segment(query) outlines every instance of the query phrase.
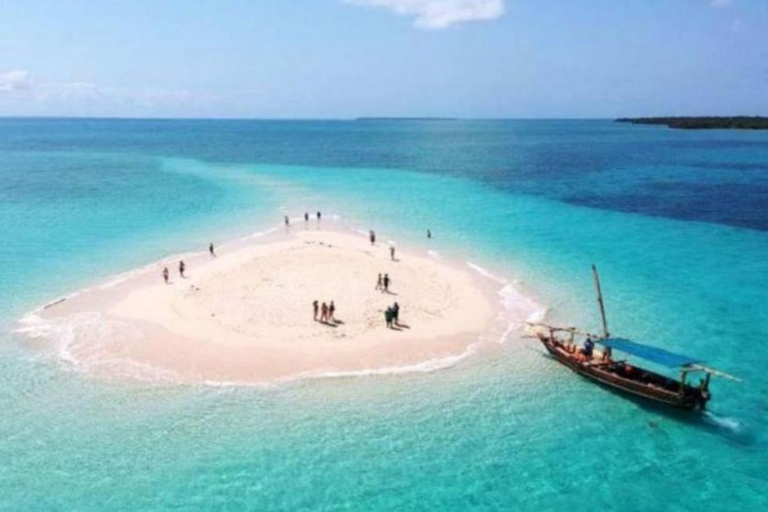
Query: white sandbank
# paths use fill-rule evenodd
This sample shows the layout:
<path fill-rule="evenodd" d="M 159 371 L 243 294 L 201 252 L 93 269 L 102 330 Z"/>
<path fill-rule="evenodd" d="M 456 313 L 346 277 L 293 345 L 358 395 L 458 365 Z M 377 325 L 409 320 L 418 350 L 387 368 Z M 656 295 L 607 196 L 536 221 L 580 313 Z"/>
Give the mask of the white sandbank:
<path fill-rule="evenodd" d="M 105 376 L 134 376 L 163 375 L 185 382 L 257 383 L 320 375 L 354 375 L 402 370 L 456 359 L 491 331 L 508 332 L 509 321 L 498 293 L 499 284 L 464 265 L 455 265 L 417 251 L 407 252 L 398 247 L 394 262 L 386 244 L 371 245 L 365 236 L 299 224 L 279 230 L 260 240 L 245 240 L 218 248 L 216 258 L 203 253 L 183 256 L 187 264 L 186 279 L 178 276 L 178 259 L 156 263 L 104 285 L 91 288 L 38 311 L 26 331 L 55 340 L 67 360 Z M 329 325 L 313 320 L 312 301 L 335 302 L 337 324 Z M 396 301 L 400 304 L 400 328 L 387 329 L 383 311 Z M 378 273 L 390 274 L 390 294 L 375 290 Z M 517 306 L 514 321 L 522 323 L 530 312 Z M 160 274 L 165 265 L 171 272 L 171 283 L 166 285 Z"/>

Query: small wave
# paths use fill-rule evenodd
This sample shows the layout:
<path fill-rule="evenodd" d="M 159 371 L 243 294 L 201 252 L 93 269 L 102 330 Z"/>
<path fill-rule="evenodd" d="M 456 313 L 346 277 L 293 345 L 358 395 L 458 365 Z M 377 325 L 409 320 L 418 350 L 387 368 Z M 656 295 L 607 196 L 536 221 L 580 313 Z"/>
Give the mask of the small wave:
<path fill-rule="evenodd" d="M 477 350 L 479 343 L 473 343 L 463 352 L 459 354 L 425 361 L 411 365 L 364 369 L 358 370 L 316 370 L 279 378 L 269 381 L 224 381 L 206 380 L 202 382 L 203 385 L 213 387 L 247 387 L 274 388 L 284 385 L 313 380 L 338 379 L 385 376 L 397 376 L 422 373 L 430 373 L 448 369 L 474 354 Z"/>
<path fill-rule="evenodd" d="M 442 259 L 442 255 L 437 251 L 432 250 L 428 250 L 427 252 L 428 256 L 429 256 L 435 260 L 439 260 L 438 261 Z"/>
<path fill-rule="evenodd" d="M 501 277 L 495 275 L 486 269 L 472 262 L 469 261 L 465 264 L 482 276 L 487 278 L 500 284 L 504 285 L 509 284 L 507 280 Z"/>

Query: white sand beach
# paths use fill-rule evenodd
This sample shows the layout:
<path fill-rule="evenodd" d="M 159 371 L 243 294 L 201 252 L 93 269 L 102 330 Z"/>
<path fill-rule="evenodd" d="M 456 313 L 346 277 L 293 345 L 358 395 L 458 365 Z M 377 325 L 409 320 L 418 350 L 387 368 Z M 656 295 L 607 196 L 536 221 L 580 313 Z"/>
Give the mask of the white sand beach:
<path fill-rule="evenodd" d="M 53 322 L 79 317 L 91 319 L 73 332 L 66 348 L 71 359 L 80 361 L 131 361 L 143 367 L 161 370 L 188 381 L 260 382 L 311 374 L 355 372 L 413 365 L 462 353 L 491 327 L 499 309 L 498 298 L 483 277 L 472 270 L 399 249 L 393 262 L 386 242 L 372 246 L 366 237 L 346 232 L 310 229 L 298 225 L 258 243 L 239 243 L 219 249 L 216 258 L 201 253 L 187 258 L 186 278 L 179 277 L 176 260 L 154 265 L 113 286 L 93 288 L 44 310 L 41 316 Z M 312 301 L 335 302 L 337 323 L 324 324 L 313 319 Z M 384 310 L 396 301 L 400 304 L 400 326 L 390 330 L 385 324 Z M 389 294 L 375 289 L 378 273 L 388 273 L 391 279 Z M 160 273 L 167 264 L 171 274 L 170 284 L 165 284 Z M 116 365 L 99 365 L 102 370 Z"/>

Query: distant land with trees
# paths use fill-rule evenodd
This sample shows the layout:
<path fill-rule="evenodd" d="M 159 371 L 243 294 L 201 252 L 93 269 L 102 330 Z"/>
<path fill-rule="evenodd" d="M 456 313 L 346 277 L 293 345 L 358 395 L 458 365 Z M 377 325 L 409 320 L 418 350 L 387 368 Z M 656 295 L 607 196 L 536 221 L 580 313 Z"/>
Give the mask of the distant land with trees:
<path fill-rule="evenodd" d="M 753 130 L 768 129 L 768 117 L 754 116 L 746 116 L 716 117 L 651 117 L 629 118 L 620 118 L 615 121 L 636 124 L 659 125 L 665 125 L 671 128 L 680 129 L 744 129 Z"/>

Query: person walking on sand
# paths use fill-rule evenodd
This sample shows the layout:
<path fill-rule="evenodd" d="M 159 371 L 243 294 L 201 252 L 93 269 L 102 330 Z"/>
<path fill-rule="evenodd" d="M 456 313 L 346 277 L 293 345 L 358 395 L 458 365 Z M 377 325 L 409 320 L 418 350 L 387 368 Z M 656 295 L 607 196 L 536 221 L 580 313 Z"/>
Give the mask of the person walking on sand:
<path fill-rule="evenodd" d="M 312 304 L 313 305 L 314 317 L 313 315 L 314 321 L 318 321 L 319 304 L 317 300 L 314 300 Z"/>
<path fill-rule="evenodd" d="M 335 322 L 335 316 L 334 318 L 335 310 L 335 306 L 334 301 L 331 301 L 328 310 L 328 321 L 331 322 Z"/>
<path fill-rule="evenodd" d="M 185 278 L 185 274 L 186 266 L 183 260 L 180 260 L 179 265 L 179 273 L 182 278 Z"/>
<path fill-rule="evenodd" d="M 383 280 L 381 272 L 380 274 L 379 272 L 378 277 L 377 284 L 375 288 L 375 290 L 383 290 Z"/>
<path fill-rule="evenodd" d="M 328 308 L 327 303 L 323 302 L 321 307 L 321 311 L 320 322 L 326 323 L 328 318 Z"/>
<path fill-rule="evenodd" d="M 370 229 L 369 233 L 369 237 L 371 244 L 371 245 L 375 245 L 376 236 L 374 231 Z"/>
<path fill-rule="evenodd" d="M 216 257 L 214 245 L 215 244 L 211 243 L 209 245 L 209 253 L 211 257 Z"/>
<path fill-rule="evenodd" d="M 390 252 L 391 258 L 394 262 L 395 258 L 395 248 L 394 246 L 390 246 Z"/>
<path fill-rule="evenodd" d="M 169 271 L 167 267 L 164 267 L 163 271 L 162 272 L 162 276 L 166 285 L 169 284 Z"/>
<path fill-rule="evenodd" d="M 396 302 L 395 302 L 392 307 L 392 316 L 394 325 L 399 325 L 399 311 L 400 307 L 398 303 Z"/>
<path fill-rule="evenodd" d="M 390 282 L 390 278 L 389 278 L 388 274 L 385 274 L 383 280 L 383 290 L 384 292 L 388 292 L 390 290 L 388 290 Z"/>

